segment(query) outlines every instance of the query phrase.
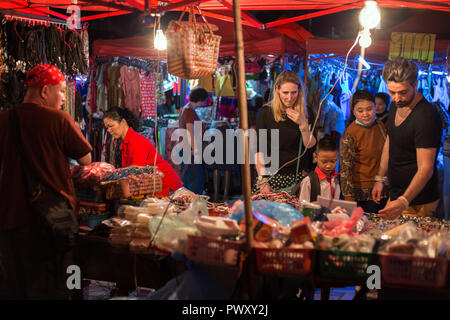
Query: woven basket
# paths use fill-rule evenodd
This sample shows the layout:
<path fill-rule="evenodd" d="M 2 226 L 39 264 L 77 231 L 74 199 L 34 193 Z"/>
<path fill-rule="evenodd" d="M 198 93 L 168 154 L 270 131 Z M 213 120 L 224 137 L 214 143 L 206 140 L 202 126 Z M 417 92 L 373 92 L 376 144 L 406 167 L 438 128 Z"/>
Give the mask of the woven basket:
<path fill-rule="evenodd" d="M 214 74 L 216 70 L 221 36 L 214 35 L 212 31 L 218 28 L 207 23 L 203 16 L 202 17 L 206 22 L 202 24 L 195 22 L 195 17 L 191 19 L 192 11 L 189 22 L 177 21 L 171 21 L 166 32 L 167 44 L 167 56 L 168 72 L 173 75 L 186 79 L 199 79 L 211 74 Z"/>
<path fill-rule="evenodd" d="M 104 185 L 107 200 L 108 199 L 122 199 L 161 192 L 163 189 L 163 184 L 162 177 L 156 173 L 151 175 L 147 175 L 147 177 L 143 178 L 141 183 L 139 183 L 135 180 L 131 179 L 124 179 L 112 181 Z"/>

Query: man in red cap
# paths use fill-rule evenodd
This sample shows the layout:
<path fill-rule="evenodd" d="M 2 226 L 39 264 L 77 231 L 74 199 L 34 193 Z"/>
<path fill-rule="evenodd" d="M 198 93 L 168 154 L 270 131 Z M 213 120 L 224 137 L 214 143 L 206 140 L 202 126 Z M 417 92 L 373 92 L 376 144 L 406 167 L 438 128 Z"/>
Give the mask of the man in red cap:
<path fill-rule="evenodd" d="M 53 248 L 53 244 L 46 233 L 36 222 L 36 216 L 29 205 L 23 169 L 24 161 L 16 145 L 21 142 L 30 168 L 40 182 L 62 195 L 73 210 L 77 211 L 77 203 L 69 168 L 69 158 L 74 159 L 81 165 L 90 164 L 92 147 L 86 140 L 70 115 L 61 109 L 65 96 L 66 79 L 58 68 L 52 65 L 40 64 L 27 73 L 25 81 L 26 93 L 23 103 L 17 107 L 21 139 L 18 143 L 14 133 L 15 127 L 11 117 L 13 110 L 8 110 L 0 113 L 0 269 L 2 269 L 0 277 L 0 298 L 25 299 L 65 299 L 70 297 L 66 284 L 66 270 L 62 263 L 68 254 L 61 254 Z"/>

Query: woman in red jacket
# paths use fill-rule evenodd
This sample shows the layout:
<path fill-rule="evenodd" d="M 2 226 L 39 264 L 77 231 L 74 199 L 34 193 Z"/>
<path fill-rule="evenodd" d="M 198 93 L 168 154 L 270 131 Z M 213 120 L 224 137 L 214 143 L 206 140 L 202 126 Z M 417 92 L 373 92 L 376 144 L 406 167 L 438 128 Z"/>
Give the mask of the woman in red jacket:
<path fill-rule="evenodd" d="M 139 129 L 139 122 L 132 112 L 127 109 L 117 107 L 113 107 L 104 113 L 103 121 L 106 128 L 111 135 L 116 139 L 123 139 L 120 146 L 122 159 L 122 167 L 155 165 L 155 156 L 156 158 L 156 165 L 160 171 L 164 174 L 163 183 L 163 191 L 156 195 L 165 196 L 169 195 L 169 189 L 175 191 L 184 185 L 169 163 L 160 155 L 150 141 L 145 137 L 134 131 Z"/>

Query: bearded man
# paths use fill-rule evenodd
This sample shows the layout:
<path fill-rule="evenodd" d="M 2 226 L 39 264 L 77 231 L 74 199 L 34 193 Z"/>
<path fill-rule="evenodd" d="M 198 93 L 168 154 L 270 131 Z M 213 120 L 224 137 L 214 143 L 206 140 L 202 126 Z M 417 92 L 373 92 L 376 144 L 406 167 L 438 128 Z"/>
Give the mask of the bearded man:
<path fill-rule="evenodd" d="M 385 208 L 378 213 L 383 217 L 389 219 L 394 219 L 400 215 L 432 216 L 436 209 L 439 199 L 438 179 L 436 168 L 436 160 L 441 140 L 442 128 L 440 116 L 434 107 L 417 91 L 418 83 L 418 68 L 415 62 L 399 57 L 386 63 L 383 69 L 383 77 L 387 84 L 389 94 L 393 102 L 389 111 L 388 126 L 388 136 L 384 145 L 379 170 L 372 193 L 373 201 L 380 202 L 383 186 L 388 181 L 390 185 L 390 198 Z"/>

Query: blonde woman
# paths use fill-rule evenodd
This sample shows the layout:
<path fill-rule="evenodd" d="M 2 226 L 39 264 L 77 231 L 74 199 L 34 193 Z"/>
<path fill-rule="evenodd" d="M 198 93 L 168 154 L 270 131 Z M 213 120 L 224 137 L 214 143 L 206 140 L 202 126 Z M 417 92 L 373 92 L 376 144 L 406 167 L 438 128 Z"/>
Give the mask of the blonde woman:
<path fill-rule="evenodd" d="M 301 157 L 297 171 L 297 160 L 300 144 L 302 152 L 307 148 L 310 149 L 316 144 L 316 139 L 311 133 L 308 121 L 308 113 L 306 105 L 306 96 L 304 88 L 298 76 L 293 71 L 284 71 L 277 78 L 274 86 L 273 99 L 266 105 L 261 108 L 257 118 L 256 128 L 258 135 L 258 152 L 256 155 L 256 169 L 258 176 L 257 181 L 254 187 L 253 191 L 262 193 L 273 192 L 277 190 L 289 187 L 298 182 L 300 176 L 302 171 L 308 164 L 308 157 Z M 273 152 L 277 152 L 279 157 L 279 165 L 276 169 L 266 161 L 274 156 L 271 152 L 273 143 L 274 148 Z M 259 149 L 262 129 L 267 129 L 267 145 L 264 149 Z M 271 130 L 278 130 L 279 136 L 278 141 L 271 141 Z M 267 170 L 269 166 L 272 170 Z"/>

